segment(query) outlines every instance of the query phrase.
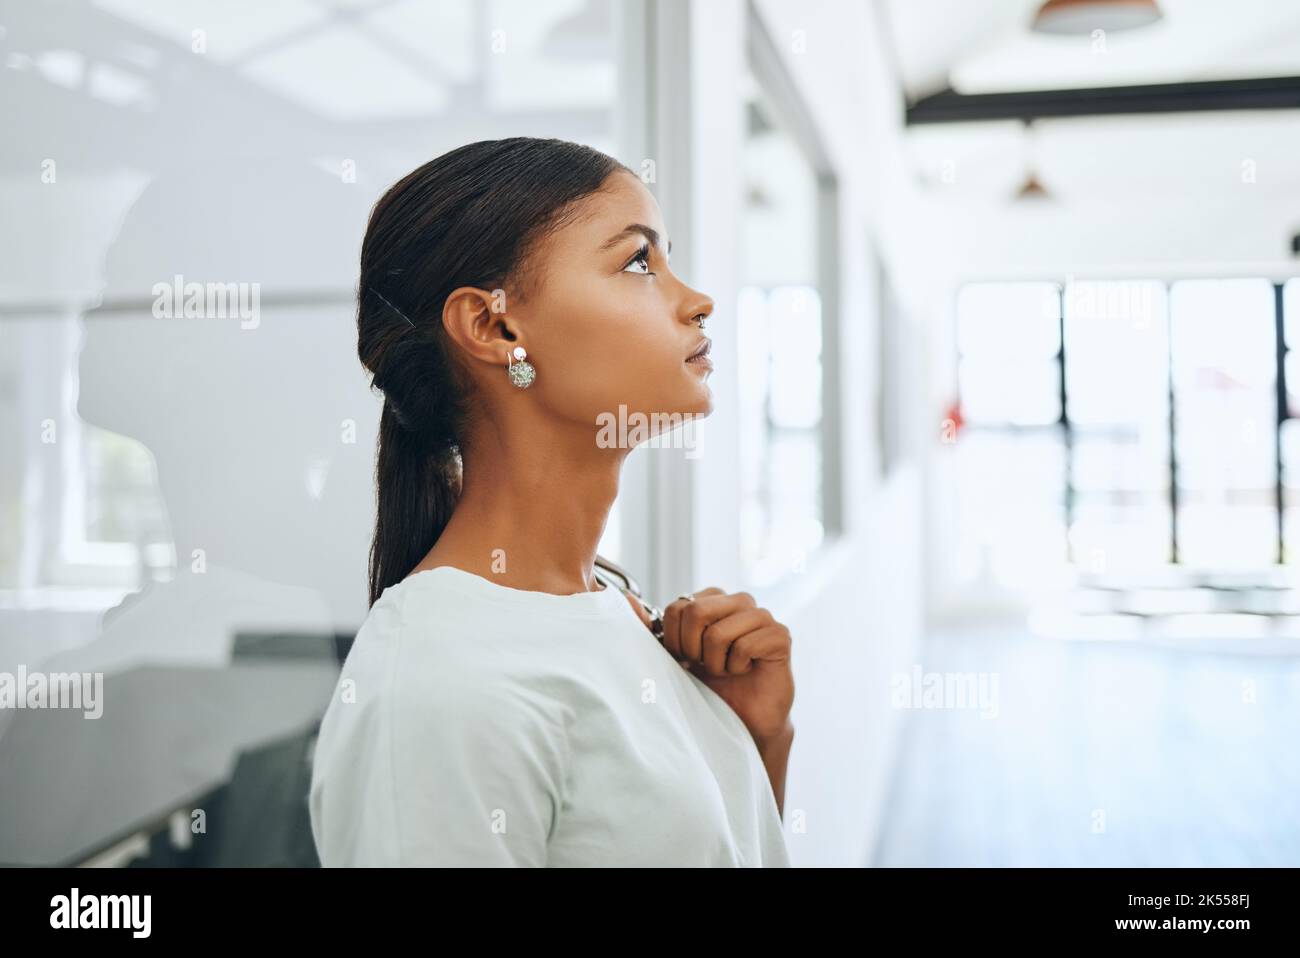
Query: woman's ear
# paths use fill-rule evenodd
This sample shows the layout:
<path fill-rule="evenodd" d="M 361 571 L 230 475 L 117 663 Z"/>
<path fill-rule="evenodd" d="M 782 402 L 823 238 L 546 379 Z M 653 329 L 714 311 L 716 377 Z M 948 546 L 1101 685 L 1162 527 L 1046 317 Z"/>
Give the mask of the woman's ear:
<path fill-rule="evenodd" d="M 467 286 L 456 289 L 448 296 L 443 309 L 443 327 L 453 343 L 468 357 L 494 365 L 506 362 L 506 354 L 519 343 L 519 330 L 506 311 L 505 290 L 489 290 Z"/>

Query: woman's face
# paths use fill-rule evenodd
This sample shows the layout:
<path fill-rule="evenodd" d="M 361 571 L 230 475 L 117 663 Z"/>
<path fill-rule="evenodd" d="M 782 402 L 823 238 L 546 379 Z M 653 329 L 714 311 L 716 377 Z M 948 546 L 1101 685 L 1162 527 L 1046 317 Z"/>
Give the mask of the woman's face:
<path fill-rule="evenodd" d="M 635 412 L 652 420 L 655 413 L 686 418 L 707 415 L 712 409 L 712 394 L 707 382 L 711 364 L 686 361 L 707 339 L 697 318 L 712 314 L 713 300 L 676 278 L 669 266 L 669 239 L 655 198 L 636 176 L 620 171 L 612 174 L 602 191 L 584 199 L 576 217 L 539 243 L 528 260 L 533 290 L 518 310 L 506 308 L 518 322 L 519 338 L 538 374 L 528 391 L 554 415 L 596 427 L 603 422 L 636 424 Z M 661 426 L 645 422 L 653 433 Z"/>

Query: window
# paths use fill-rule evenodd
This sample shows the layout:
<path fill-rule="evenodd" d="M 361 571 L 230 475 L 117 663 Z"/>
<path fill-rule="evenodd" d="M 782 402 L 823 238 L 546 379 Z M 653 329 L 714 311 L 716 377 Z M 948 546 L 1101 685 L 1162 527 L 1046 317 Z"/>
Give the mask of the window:
<path fill-rule="evenodd" d="M 975 578 L 986 568 L 1005 584 L 1026 585 L 1065 559 L 1065 429 L 1062 420 L 1060 346 L 1060 289 L 1054 283 L 970 285 L 960 291 L 957 308 L 957 370 L 962 412 L 968 428 L 957 445 L 956 465 L 961 569 L 966 577 Z"/>
<path fill-rule="evenodd" d="M 880 474 L 887 478 L 906 454 L 904 424 L 909 417 L 903 398 L 906 379 L 904 369 L 911 353 L 904 343 L 905 332 L 898 300 L 889 274 L 882 259 L 876 254 L 872 263 L 876 286 L 877 312 L 869 320 L 875 328 L 876 368 L 877 381 L 875 413 Z"/>
<path fill-rule="evenodd" d="M 836 471 L 827 434 L 835 425 L 824 398 L 829 394 L 827 333 L 836 319 L 827 305 L 834 246 L 828 234 L 835 193 L 812 132 L 797 125 L 802 111 L 790 107 L 794 94 L 777 67 L 779 56 L 762 43 L 761 25 L 752 25 L 758 38 L 750 51 L 755 72 L 747 77 L 741 265 L 743 282 L 738 295 L 741 487 L 740 509 L 742 565 L 748 586 L 768 586 L 801 566 L 834 530 Z"/>
<path fill-rule="evenodd" d="M 1223 568 L 1260 567 L 1277 561 L 1279 547 L 1276 502 L 1277 359 L 1273 286 L 1262 279 L 1202 280 L 1174 283 L 1171 292 L 1172 338 L 1172 378 L 1174 399 L 1178 560 L 1188 565 Z"/>
<path fill-rule="evenodd" d="M 1260 570 L 1300 556 L 1300 436 L 1291 417 L 1300 411 L 1293 384 L 1300 380 L 1291 347 L 1300 337 L 1300 284 L 1245 278 L 1174 281 L 1084 281 L 966 285 L 957 302 L 958 382 L 966 428 L 957 447 L 960 542 L 964 576 L 974 579 L 985 566 L 1005 585 L 1025 585 L 1064 561 L 1090 573 L 1131 572 L 1173 566 L 1205 572 Z"/>
<path fill-rule="evenodd" d="M 1144 568 L 1169 561 L 1172 556 L 1172 514 L 1170 497 L 1168 353 L 1169 349 L 1167 304 L 1164 286 L 1150 282 L 1070 282 L 1064 288 L 1064 348 L 1065 420 L 1069 436 L 1070 560 L 1096 573 Z"/>

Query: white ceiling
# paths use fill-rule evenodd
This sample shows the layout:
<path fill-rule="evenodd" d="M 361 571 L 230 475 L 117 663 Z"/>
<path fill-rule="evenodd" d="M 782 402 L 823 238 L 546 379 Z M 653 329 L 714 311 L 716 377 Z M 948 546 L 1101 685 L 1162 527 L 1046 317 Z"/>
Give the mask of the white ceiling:
<path fill-rule="evenodd" d="M 944 204 L 973 204 L 989 210 L 1007 206 L 1030 169 L 1066 210 L 1113 208 L 1135 213 L 1160 202 L 1185 210 L 1185 216 L 1227 215 L 1222 228 L 1233 229 L 1232 211 L 1251 217 L 1272 205 L 1279 216 L 1300 218 L 1300 109 L 1039 119 L 1030 131 L 1017 121 L 917 125 L 907 130 L 905 141 L 909 162 L 920 185 Z M 1272 75 L 1300 75 L 1300 2 L 1257 0 L 1159 0 L 1166 18 L 1156 25 L 1107 37 L 1106 53 L 1090 52 L 1091 39 L 1038 35 L 1027 29 L 1039 0 L 884 0 L 909 96 L 952 85 L 962 93 L 1064 88 Z"/>
<path fill-rule="evenodd" d="M 1161 21 L 1140 29 L 1108 33 L 1102 47 L 1090 36 L 1068 37 L 1036 33 L 1028 28 L 1042 0 L 882 0 L 904 88 L 912 100 L 949 87 L 961 93 L 1003 92 L 1289 75 L 1300 75 L 1300 3 L 1286 0 L 1157 0 L 1164 15 Z"/>
<path fill-rule="evenodd" d="M 1147 270 L 1154 275 L 1181 269 L 1224 275 L 1257 269 L 1300 269 L 1288 247 L 1300 227 L 1300 109 L 1043 119 L 1028 130 L 1018 121 L 924 124 L 907 128 L 903 140 L 906 163 L 917 185 L 919 205 L 912 209 L 929 271 L 946 262 L 960 275 L 1034 275 Z M 1028 28 L 1040 0 L 878 0 L 887 34 L 893 37 L 897 70 L 911 100 L 949 87 L 965 94 L 1271 76 L 1300 76 L 1300 1 L 1283 0 L 1158 0 L 1166 18 L 1159 25 L 1108 35 L 1104 52 L 1092 52 L 1092 39 L 1037 35 Z M 1014 199 L 1030 169 L 1050 193 L 1046 202 Z"/>
<path fill-rule="evenodd" d="M 204 59 L 322 118 L 341 122 L 437 116 L 470 96 L 499 110 L 605 107 L 613 97 L 615 75 L 608 4 L 602 0 L 552 0 L 544 5 L 525 0 L 281 0 L 269 4 L 249 0 L 93 0 L 94 7 L 142 30 L 173 54 L 193 52 L 200 43 Z M 79 49 L 95 48 L 92 40 L 78 42 Z"/>

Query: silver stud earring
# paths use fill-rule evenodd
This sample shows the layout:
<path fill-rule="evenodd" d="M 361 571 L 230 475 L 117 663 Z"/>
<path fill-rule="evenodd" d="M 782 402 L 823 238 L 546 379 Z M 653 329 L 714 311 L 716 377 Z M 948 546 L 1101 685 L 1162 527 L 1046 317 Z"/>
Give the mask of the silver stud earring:
<path fill-rule="evenodd" d="M 526 352 L 523 347 L 515 347 L 512 353 L 508 352 L 508 374 L 514 386 L 521 388 L 528 388 L 534 381 L 536 374 L 534 366 L 526 360 Z"/>

